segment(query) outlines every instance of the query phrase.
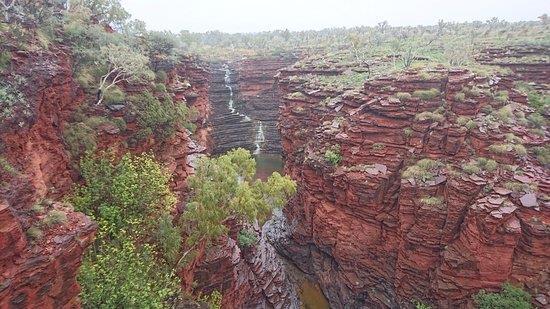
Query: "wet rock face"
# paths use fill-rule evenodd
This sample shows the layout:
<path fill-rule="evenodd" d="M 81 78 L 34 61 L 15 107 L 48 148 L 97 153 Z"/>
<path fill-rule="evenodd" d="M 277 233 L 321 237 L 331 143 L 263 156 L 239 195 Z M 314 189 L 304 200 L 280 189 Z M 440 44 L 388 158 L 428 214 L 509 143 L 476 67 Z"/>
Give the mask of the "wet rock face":
<path fill-rule="evenodd" d="M 467 71 L 450 71 L 442 69 L 423 74 L 412 71 L 367 82 L 361 90 L 344 92 L 314 89 L 289 76 L 300 72 L 282 72 L 279 85 L 284 97 L 280 123 L 285 169 L 299 184 L 298 195 L 284 210 L 290 225 L 289 236 L 274 241 L 276 248 L 305 272 L 315 276 L 333 308 L 353 307 L 388 308 L 408 307 L 414 299 L 445 308 L 472 306 L 471 296 L 480 289 L 497 290 L 503 282 L 509 281 L 521 284 L 536 297 L 547 299 L 549 290 L 547 262 L 550 258 L 547 248 L 550 235 L 549 172 L 530 152 L 522 156 L 513 150 L 496 153 L 490 145 L 503 145 L 514 139 L 528 149 L 548 143 L 547 133 L 543 136 L 535 134 L 522 124 L 520 118 L 533 112 L 522 95 L 510 87 L 514 75 L 501 80 L 480 77 Z M 479 157 L 495 160 L 499 167 L 471 171 L 467 166 Z M 493 121 L 489 105 L 496 110 L 508 105 L 514 115 L 504 121 Z M 335 167 L 325 159 L 325 151 L 339 145 L 342 162 Z M 493 94 L 504 89 L 515 102 L 496 103 Z M 468 129 L 457 119 L 466 116 L 477 124 Z M 437 89 L 428 95 L 424 90 Z M 467 92 L 464 99 L 458 92 Z"/>
<path fill-rule="evenodd" d="M 262 146 L 262 152 L 266 153 L 281 154 L 280 135 L 277 126 L 280 102 L 280 95 L 276 86 L 274 77 L 279 70 L 292 64 L 298 59 L 289 55 L 288 57 L 281 57 L 250 59 L 239 61 L 232 65 L 234 69 L 237 86 L 237 92 L 236 101 L 239 109 L 255 121 L 261 121 L 264 128 L 265 136 L 265 141 Z"/>
<path fill-rule="evenodd" d="M 222 154 L 234 148 L 245 148 L 252 152 L 255 150 L 254 138 L 256 133 L 255 124 L 241 112 L 237 105 L 235 96 L 237 87 L 234 76 L 231 70 L 224 66 L 220 65 L 213 65 L 211 73 L 211 82 L 209 90 L 209 96 L 211 112 L 209 119 L 209 124 L 211 128 L 211 136 L 213 144 L 212 154 Z M 232 100 L 233 108 L 228 104 Z"/>

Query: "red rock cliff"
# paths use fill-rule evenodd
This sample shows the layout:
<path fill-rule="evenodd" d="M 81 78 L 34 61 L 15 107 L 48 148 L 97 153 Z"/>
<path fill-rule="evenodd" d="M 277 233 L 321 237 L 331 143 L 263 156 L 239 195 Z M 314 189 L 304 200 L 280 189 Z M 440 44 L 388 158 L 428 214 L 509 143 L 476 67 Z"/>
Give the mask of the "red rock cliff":
<path fill-rule="evenodd" d="M 79 287 L 76 281 L 76 275 L 83 252 L 93 239 L 95 225 L 82 214 L 74 212 L 70 207 L 59 203 L 43 202 L 46 211 L 54 210 L 65 213 L 67 218 L 66 222 L 57 227 L 44 230 L 41 240 L 33 241 L 27 233 L 32 224 L 44 218 L 44 214 L 39 214 L 31 209 L 32 205 L 39 203 L 44 197 L 56 198 L 67 191 L 72 183 L 68 157 L 61 140 L 61 128 L 69 113 L 83 99 L 72 78 L 72 66 L 70 58 L 65 50 L 56 50 L 57 55 L 47 54 L 20 54 L 15 57 L 15 64 L 18 74 L 27 78 L 29 86 L 27 93 L 33 115 L 28 120 L 17 123 L 15 127 L 7 122 L 2 124 L 3 156 L 12 168 L 0 169 L 2 183 L 0 189 L 0 308 L 58 308 L 78 306 Z"/>
<path fill-rule="evenodd" d="M 299 196 L 284 209 L 293 229 L 289 238 L 275 245 L 305 272 L 316 277 L 334 308 L 354 307 L 385 308 L 410 307 L 410 301 L 418 300 L 444 308 L 472 307 L 471 296 L 481 289 L 496 290 L 505 280 L 521 284 L 536 297 L 535 304 L 542 306 L 550 300 L 548 274 L 550 223 L 550 173 L 536 158 L 532 148 L 548 144 L 548 132 L 535 134 L 524 121 L 534 110 L 527 106 L 525 97 L 511 88 L 514 76 L 503 78 L 481 77 L 467 71 L 437 70 L 421 73 L 412 71 L 368 81 L 360 91 L 334 91 L 312 87 L 291 76 L 301 75 L 300 70 L 281 71 L 279 85 L 285 97 L 279 120 L 286 171 L 299 183 Z M 338 166 L 331 165 L 324 157 L 326 151 L 337 145 L 343 160 Z M 471 169 L 472 165 L 480 165 L 488 159 L 496 160 L 498 167 Z M 509 100 L 496 99 L 498 91 L 508 91 Z"/>
<path fill-rule="evenodd" d="M 72 58 L 67 51 L 61 48 L 54 47 L 50 52 L 17 54 L 11 65 L 13 74 L 25 77 L 29 86 L 25 90 L 31 113 L 21 120 L 14 117 L 1 124 L 0 129 L 2 160 L 0 190 L 0 308 L 50 308 L 79 307 L 78 296 L 80 290 L 75 279 L 84 252 L 93 240 L 96 225 L 82 214 L 74 211 L 70 205 L 53 202 L 66 194 L 79 179 L 62 138 L 64 129 L 72 119 L 72 114 L 86 99 L 72 77 Z M 198 143 L 193 140 L 189 131 L 181 127 L 169 141 L 160 142 L 150 139 L 143 143 L 130 145 L 129 139 L 137 129 L 135 119 L 125 114 L 125 110 L 91 109 L 91 116 L 127 117 L 128 128 L 123 131 L 110 124 L 100 126 L 97 131 L 97 142 L 99 149 L 114 149 L 117 153 L 153 151 L 173 175 L 172 187 L 183 197 L 185 193 L 186 179 L 193 171 L 194 162 L 206 148 L 200 144 L 207 143 L 207 127 L 203 120 L 208 114 L 207 97 L 208 71 L 198 66 L 196 60 L 185 58 L 171 74 L 167 84 L 170 93 L 177 99 L 195 107 L 199 114 L 196 120 Z M 32 226 L 43 220 L 52 211 L 61 212 L 67 217 L 62 224 L 43 229 L 41 237 L 31 236 Z M 139 92 L 143 87 L 126 85 L 128 92 Z"/>

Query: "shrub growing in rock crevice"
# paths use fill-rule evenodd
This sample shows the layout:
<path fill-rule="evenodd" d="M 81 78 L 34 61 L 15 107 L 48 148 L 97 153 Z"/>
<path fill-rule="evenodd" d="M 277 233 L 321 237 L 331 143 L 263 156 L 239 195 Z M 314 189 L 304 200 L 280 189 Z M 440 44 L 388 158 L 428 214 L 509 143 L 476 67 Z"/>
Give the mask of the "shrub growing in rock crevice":
<path fill-rule="evenodd" d="M 520 288 L 514 286 L 509 283 L 504 283 L 500 292 L 496 293 L 487 293 L 486 291 L 482 290 L 474 296 L 474 301 L 479 309 L 506 309 L 510 308 L 519 309 L 530 309 L 531 305 L 530 301 L 531 297 L 527 292 Z"/>
<path fill-rule="evenodd" d="M 410 166 L 402 173 L 402 177 L 406 179 L 413 179 L 422 182 L 426 182 L 432 180 L 437 176 L 438 172 L 444 165 L 440 162 L 429 159 L 426 158 L 418 161 L 415 165 Z"/>
<path fill-rule="evenodd" d="M 340 152 L 340 146 L 338 145 L 334 145 L 325 150 L 324 157 L 326 161 L 335 166 L 340 164 L 343 158 Z"/>

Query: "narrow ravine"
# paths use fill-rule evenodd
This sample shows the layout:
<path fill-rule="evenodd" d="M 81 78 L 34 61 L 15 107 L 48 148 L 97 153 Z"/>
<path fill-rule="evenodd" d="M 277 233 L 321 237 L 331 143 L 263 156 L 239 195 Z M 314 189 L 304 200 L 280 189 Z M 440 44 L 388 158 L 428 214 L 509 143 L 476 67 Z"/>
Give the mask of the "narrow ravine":
<path fill-rule="evenodd" d="M 253 118 L 240 110 L 239 102 L 236 102 L 236 90 L 239 86 L 237 81 L 233 79 L 234 74 L 226 63 L 214 72 L 214 78 L 211 85 L 210 98 L 214 111 L 212 122 L 214 142 L 214 154 L 222 154 L 231 149 L 239 147 L 245 148 L 252 152 L 256 161 L 256 178 L 265 180 L 274 172 L 283 173 L 284 163 L 281 154 L 263 150 L 266 143 L 266 137 L 265 126 L 261 120 Z M 299 298 L 301 308 L 311 308 L 320 309 L 329 308 L 328 302 L 318 285 L 310 276 L 303 272 L 291 262 L 272 248 L 276 258 L 284 267 L 285 277 L 289 279 L 292 286 Z M 269 241 L 280 238 L 279 232 L 287 229 L 287 227 L 280 226 L 283 215 L 281 211 L 276 211 L 273 220 L 267 222 L 263 228 L 262 239 L 263 246 L 272 246 Z M 277 113 L 276 108 L 268 112 Z M 262 115 L 266 117 L 276 117 L 272 115 Z M 223 88 L 221 87 L 220 80 L 223 80 Z"/>

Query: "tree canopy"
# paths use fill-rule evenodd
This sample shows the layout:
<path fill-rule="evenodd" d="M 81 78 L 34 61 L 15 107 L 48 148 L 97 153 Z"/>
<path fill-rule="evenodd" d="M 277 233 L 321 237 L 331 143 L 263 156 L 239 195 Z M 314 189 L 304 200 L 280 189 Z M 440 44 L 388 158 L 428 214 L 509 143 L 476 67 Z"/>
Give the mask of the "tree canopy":
<path fill-rule="evenodd" d="M 283 176 L 275 172 L 266 181 L 254 180 L 256 165 L 255 161 L 247 150 L 241 149 L 235 149 L 217 158 L 206 158 L 200 161 L 196 170 L 196 174 L 189 178 L 189 183 L 192 194 L 183 217 L 183 225 L 188 235 L 187 241 L 189 245 L 194 245 L 202 241 L 211 241 L 228 233 L 228 220 L 234 219 L 244 224 L 250 224 L 257 220 L 261 222 L 265 221 L 274 209 L 282 207 L 296 191 L 296 183 L 287 176 Z"/>

